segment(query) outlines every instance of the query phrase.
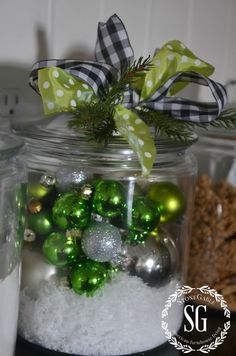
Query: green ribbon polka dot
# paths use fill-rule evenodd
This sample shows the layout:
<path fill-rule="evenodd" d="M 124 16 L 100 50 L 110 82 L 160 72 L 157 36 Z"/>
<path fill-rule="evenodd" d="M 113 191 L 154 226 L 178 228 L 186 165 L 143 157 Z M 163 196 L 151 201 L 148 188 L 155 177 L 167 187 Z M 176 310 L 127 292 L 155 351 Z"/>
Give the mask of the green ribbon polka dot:
<path fill-rule="evenodd" d="M 206 76 L 210 76 L 214 71 L 214 67 L 201 59 L 197 57 L 188 49 L 187 49 L 183 43 L 177 40 L 173 40 L 166 43 L 162 48 L 157 51 L 152 60 L 153 67 L 146 74 L 142 84 L 141 96 L 141 100 L 146 100 L 152 96 L 156 91 L 160 87 L 169 79 L 179 72 L 193 72 L 202 74 Z M 169 95 L 173 95 L 185 87 L 189 83 L 186 82 L 182 83 L 178 83 L 173 85 L 170 90 Z M 138 86 L 137 82 L 135 86 Z"/>
<path fill-rule="evenodd" d="M 121 105 L 117 105 L 115 109 L 115 113 L 114 118 L 117 128 L 120 133 L 129 143 L 132 148 L 137 154 L 142 168 L 142 172 L 143 176 L 147 176 L 150 172 L 154 163 L 156 155 L 156 150 L 153 139 L 150 135 L 149 128 L 139 117 L 138 115 Z"/>
<path fill-rule="evenodd" d="M 79 106 L 85 102 L 89 102 L 97 99 L 97 98 L 93 91 L 87 84 L 82 81 L 77 79 L 62 69 L 57 67 L 50 67 L 39 70 L 38 75 L 38 83 L 39 91 L 42 97 L 44 109 L 44 113 L 47 115 L 64 112 L 72 112 L 79 108 Z"/>

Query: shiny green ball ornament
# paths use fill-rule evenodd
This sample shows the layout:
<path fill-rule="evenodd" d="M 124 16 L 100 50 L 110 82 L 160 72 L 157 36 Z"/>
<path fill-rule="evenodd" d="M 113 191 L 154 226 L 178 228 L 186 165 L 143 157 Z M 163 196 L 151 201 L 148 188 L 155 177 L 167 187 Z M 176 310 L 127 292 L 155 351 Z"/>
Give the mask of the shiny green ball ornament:
<path fill-rule="evenodd" d="M 84 199 L 79 194 L 73 193 L 67 193 L 59 196 L 56 200 L 52 210 L 53 214 L 53 221 L 61 228 L 65 230 L 70 229 L 82 229 L 86 227 L 89 222 L 91 213 L 90 204 L 88 200 Z"/>
<path fill-rule="evenodd" d="M 51 213 L 48 211 L 42 210 L 42 211 L 36 214 L 32 214 L 28 215 L 28 228 L 38 235 L 49 235 L 51 232 L 53 227 Z"/>
<path fill-rule="evenodd" d="M 155 207 L 152 202 L 147 199 L 144 197 L 139 197 L 134 200 L 133 205 L 130 211 L 127 211 L 126 216 L 126 224 L 129 229 L 136 232 L 141 231 L 150 231 L 154 229 L 157 225 L 159 222 L 160 215 L 158 210 Z"/>
<path fill-rule="evenodd" d="M 48 261 L 52 264 L 58 267 L 64 267 L 69 266 L 76 262 L 77 259 L 80 254 L 80 250 L 76 242 L 76 238 L 68 237 L 62 233 L 56 232 L 52 232 L 44 242 L 43 247 L 43 252 Z"/>
<path fill-rule="evenodd" d="M 109 270 L 101 263 L 95 261 L 89 260 L 79 263 L 73 267 L 70 278 L 71 284 L 73 289 L 76 293 L 81 295 L 85 294 L 88 296 L 93 296 L 95 292 L 101 288 L 106 282 L 108 278 L 109 274 Z"/>
<path fill-rule="evenodd" d="M 126 237 L 125 239 L 125 243 L 129 244 L 134 245 L 144 244 L 147 237 L 147 232 L 143 231 L 130 231 Z"/>
<path fill-rule="evenodd" d="M 95 212 L 104 217 L 112 218 L 117 217 L 121 215 L 125 204 L 125 196 L 123 186 L 119 182 L 110 180 L 104 180 L 98 182 L 95 188 L 93 199 L 93 208 Z"/>
<path fill-rule="evenodd" d="M 147 197 L 155 203 L 157 208 L 161 213 L 160 219 L 160 223 L 167 223 L 176 220 L 177 217 L 183 214 L 186 208 L 186 200 L 184 195 L 182 191 L 178 187 L 178 186 L 170 182 L 157 182 L 151 184 L 148 189 L 147 193 Z"/>

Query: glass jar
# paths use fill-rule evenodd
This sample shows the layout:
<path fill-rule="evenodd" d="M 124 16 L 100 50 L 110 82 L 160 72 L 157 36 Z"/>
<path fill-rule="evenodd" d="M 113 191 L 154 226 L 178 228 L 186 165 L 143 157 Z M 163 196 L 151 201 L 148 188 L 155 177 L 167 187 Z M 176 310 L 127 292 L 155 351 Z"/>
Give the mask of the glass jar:
<path fill-rule="evenodd" d="M 199 175 L 196 190 L 192 229 L 192 235 L 190 253 L 188 277 L 188 282 L 191 286 L 198 287 L 204 285 L 208 285 L 216 290 L 223 295 L 228 305 L 232 310 L 236 310 L 236 222 L 235 218 L 236 212 L 236 134 L 235 130 L 212 129 L 199 135 L 199 141 L 192 149 L 198 161 L 198 167 Z"/>
<path fill-rule="evenodd" d="M 28 144 L 30 153 L 27 158 L 29 173 L 28 196 L 28 215 L 23 256 L 23 268 L 19 330 L 20 335 L 29 342 L 48 349 L 76 355 L 128 355 L 156 348 L 167 341 L 161 326 L 161 313 L 168 296 L 182 284 L 185 278 L 196 167 L 195 159 L 184 146 L 159 138 L 157 159 L 149 178 L 141 178 L 140 167 L 136 155 L 121 137 L 115 136 L 111 144 L 105 147 L 99 147 L 94 143 L 88 141 L 83 133 L 77 133 L 67 128 L 68 116 L 62 115 L 55 118 L 39 120 L 32 124 L 17 121 L 14 130 L 24 136 Z M 173 307 L 170 325 L 172 330 L 178 331 L 182 321 L 182 305 Z"/>
<path fill-rule="evenodd" d="M 26 181 L 24 166 L 20 157 L 19 153 L 23 146 L 23 141 L 17 137 L 13 137 L 6 132 L 0 133 L 0 227 L 0 300 L 0 354 L 6 356 L 13 356 L 14 352 L 16 336 L 19 300 L 21 249 L 23 238 L 25 213 Z"/>

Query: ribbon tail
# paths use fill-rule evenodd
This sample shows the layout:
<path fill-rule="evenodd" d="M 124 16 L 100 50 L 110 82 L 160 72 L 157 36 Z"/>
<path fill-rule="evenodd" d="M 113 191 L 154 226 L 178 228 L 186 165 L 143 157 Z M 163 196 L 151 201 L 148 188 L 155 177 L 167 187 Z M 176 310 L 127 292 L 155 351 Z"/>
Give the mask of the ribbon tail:
<path fill-rule="evenodd" d="M 154 162 L 156 157 L 156 148 L 153 140 L 150 134 L 148 126 L 140 119 L 138 115 L 121 105 L 117 105 L 115 109 L 115 113 L 114 118 L 117 128 L 120 133 L 128 142 L 132 148 L 137 154 L 139 161 L 141 165 L 142 171 L 143 176 L 147 176 L 150 174 Z"/>

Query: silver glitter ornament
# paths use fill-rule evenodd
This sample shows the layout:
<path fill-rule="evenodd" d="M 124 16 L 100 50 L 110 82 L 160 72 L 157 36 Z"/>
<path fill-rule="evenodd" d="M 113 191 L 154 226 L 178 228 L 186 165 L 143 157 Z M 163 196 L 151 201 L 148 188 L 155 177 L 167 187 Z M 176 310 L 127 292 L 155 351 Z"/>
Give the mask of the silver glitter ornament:
<path fill-rule="evenodd" d="M 174 273 L 177 271 L 177 250 L 173 241 L 167 233 L 161 230 L 157 231 L 159 232 L 154 231 L 150 233 L 143 244 L 135 245 L 127 244 L 123 246 L 121 254 L 111 261 L 113 266 L 118 266 L 121 270 L 129 272 L 129 274 L 140 277 L 146 284 L 152 287 L 159 287 L 169 282 Z"/>
<path fill-rule="evenodd" d="M 42 248 L 40 244 L 35 243 L 33 244 L 24 244 L 22 254 L 22 275 L 21 284 L 22 288 L 27 287 L 33 290 L 37 290 L 40 288 L 40 284 L 46 281 L 59 286 L 64 284 L 64 280 L 68 274 L 68 270 L 65 268 L 58 268 L 55 266 L 48 263 L 46 259 L 42 253 Z"/>
<path fill-rule="evenodd" d="M 40 179 L 40 183 L 42 186 L 47 188 L 50 187 L 54 186 L 56 184 L 56 180 L 55 177 L 51 176 L 52 175 L 48 175 L 44 174 L 46 175 L 42 175 Z"/>
<path fill-rule="evenodd" d="M 59 169 L 56 173 L 56 186 L 58 191 L 64 193 L 64 192 L 68 192 L 84 185 L 90 181 L 92 177 L 91 175 L 81 170 L 71 167 L 64 167 Z"/>
<path fill-rule="evenodd" d="M 83 233 L 82 242 L 81 246 L 86 256 L 93 260 L 100 262 L 105 262 L 109 261 L 114 258 L 117 254 L 121 252 L 121 248 L 122 244 L 121 235 L 118 228 L 108 223 L 93 221 L 89 226 Z"/>

